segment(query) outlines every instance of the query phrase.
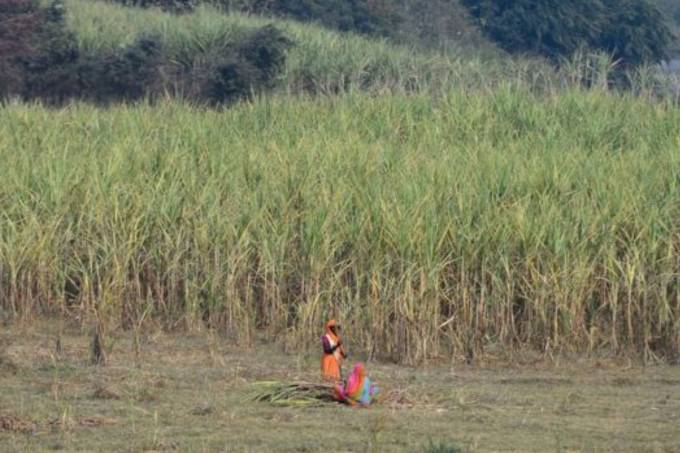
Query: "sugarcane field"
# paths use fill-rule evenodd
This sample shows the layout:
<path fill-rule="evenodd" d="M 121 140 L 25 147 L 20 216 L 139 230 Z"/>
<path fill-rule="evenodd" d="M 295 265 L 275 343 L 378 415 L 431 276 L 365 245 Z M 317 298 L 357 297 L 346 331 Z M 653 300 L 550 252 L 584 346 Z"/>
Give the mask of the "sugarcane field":
<path fill-rule="evenodd" d="M 626 452 L 680 453 L 680 0 L 0 0 L 0 452 Z"/>

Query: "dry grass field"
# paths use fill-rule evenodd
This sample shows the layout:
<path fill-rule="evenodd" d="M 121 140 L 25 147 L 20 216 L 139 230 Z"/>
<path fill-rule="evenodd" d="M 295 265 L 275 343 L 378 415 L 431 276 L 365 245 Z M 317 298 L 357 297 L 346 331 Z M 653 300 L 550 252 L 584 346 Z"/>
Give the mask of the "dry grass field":
<path fill-rule="evenodd" d="M 1 332 L 0 390 L 0 451 L 327 451 L 493 451 L 680 451 L 680 367 L 646 367 L 605 358 L 537 359 L 528 353 L 501 360 L 481 362 L 471 366 L 454 363 L 439 363 L 417 368 L 369 362 L 369 371 L 382 389 L 382 401 L 368 409 L 354 409 L 328 404 L 317 407 L 281 407 L 251 401 L 255 383 L 263 381 L 317 380 L 316 356 L 285 354 L 275 346 L 262 344 L 247 351 L 211 332 L 177 335 L 150 332 L 142 336 L 117 334 L 106 338 L 107 366 L 90 365 L 90 331 L 48 323 L 3 328 Z"/>

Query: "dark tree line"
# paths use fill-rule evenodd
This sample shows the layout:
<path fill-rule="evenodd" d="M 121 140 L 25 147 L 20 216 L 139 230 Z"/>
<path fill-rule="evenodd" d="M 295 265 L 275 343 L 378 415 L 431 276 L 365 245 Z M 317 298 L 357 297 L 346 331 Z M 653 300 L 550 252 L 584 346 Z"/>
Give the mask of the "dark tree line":
<path fill-rule="evenodd" d="M 285 62 L 286 52 L 292 43 L 275 27 L 267 26 L 248 34 L 241 40 L 200 61 L 188 61 L 185 67 L 178 67 L 164 51 L 161 41 L 153 36 L 142 37 L 127 47 L 94 55 L 84 55 L 79 52 L 74 35 L 66 28 L 63 5 L 56 0 L 48 7 L 41 7 L 37 0 L 4 0 L 0 5 L 0 98 L 17 97 L 28 100 L 39 99 L 52 104 L 60 104 L 73 99 L 82 99 L 102 104 L 156 97 L 167 92 L 168 87 L 182 87 L 183 95 L 191 99 L 214 104 L 228 103 L 272 87 Z"/>
<path fill-rule="evenodd" d="M 657 6 L 645 0 L 462 0 L 487 35 L 507 51 L 537 54 L 553 59 L 568 56 L 581 49 L 609 52 L 623 67 L 631 67 L 646 63 L 657 62 L 666 59 L 673 37 Z"/>

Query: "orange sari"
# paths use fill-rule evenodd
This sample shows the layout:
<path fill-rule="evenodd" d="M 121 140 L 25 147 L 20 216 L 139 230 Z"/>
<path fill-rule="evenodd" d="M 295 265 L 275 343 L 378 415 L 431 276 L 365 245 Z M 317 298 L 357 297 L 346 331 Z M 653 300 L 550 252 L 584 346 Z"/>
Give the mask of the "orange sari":
<path fill-rule="evenodd" d="M 321 361 L 321 365 L 322 377 L 327 380 L 336 382 L 341 381 L 341 365 L 345 355 L 345 353 L 341 343 L 341 338 L 333 332 L 332 327 L 336 326 L 337 324 L 335 320 L 330 320 L 326 325 L 326 332 L 322 337 L 322 341 L 324 348 L 324 352 Z"/>

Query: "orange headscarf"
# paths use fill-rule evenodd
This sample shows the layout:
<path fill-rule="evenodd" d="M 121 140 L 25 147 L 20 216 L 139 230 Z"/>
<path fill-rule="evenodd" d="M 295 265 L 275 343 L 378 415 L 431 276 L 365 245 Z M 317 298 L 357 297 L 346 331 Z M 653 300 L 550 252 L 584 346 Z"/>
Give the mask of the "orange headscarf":
<path fill-rule="evenodd" d="M 337 321 L 333 319 L 332 319 L 327 322 L 325 326 L 326 334 L 330 336 L 333 340 L 336 344 L 339 339 L 339 336 L 334 333 L 332 329 L 333 327 L 337 327 L 338 325 Z"/>

